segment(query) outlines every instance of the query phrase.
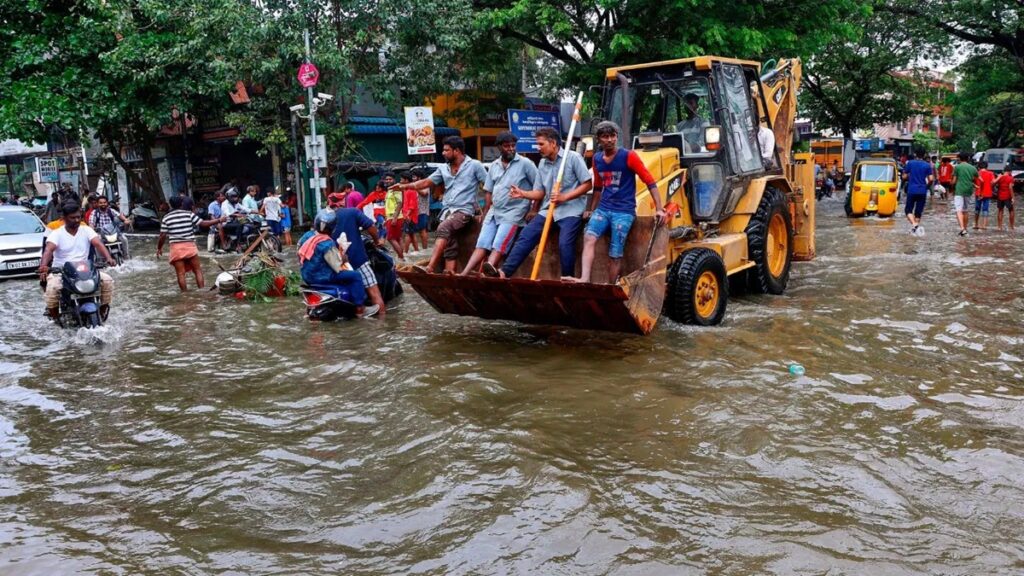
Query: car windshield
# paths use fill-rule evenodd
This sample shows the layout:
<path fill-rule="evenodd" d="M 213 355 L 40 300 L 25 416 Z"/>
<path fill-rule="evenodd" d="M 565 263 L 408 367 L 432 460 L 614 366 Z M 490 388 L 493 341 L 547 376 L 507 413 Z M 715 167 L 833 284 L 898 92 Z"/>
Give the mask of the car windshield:
<path fill-rule="evenodd" d="M 44 232 L 44 227 L 41 221 L 32 213 L 19 210 L 5 210 L 0 212 L 0 235 L 8 235 L 40 233 Z"/>
<path fill-rule="evenodd" d="M 860 167 L 857 180 L 864 182 L 889 182 L 895 180 L 895 167 L 890 164 L 865 164 Z"/>
<path fill-rule="evenodd" d="M 675 80 L 658 80 L 634 84 L 629 87 L 632 110 L 630 121 L 631 131 L 634 136 L 643 132 L 658 132 L 678 135 L 676 141 L 682 141 L 684 155 L 700 155 L 708 153 L 704 145 L 704 128 L 713 124 L 712 108 L 709 96 L 709 86 L 706 78 L 695 77 Z M 622 126 L 622 99 L 620 86 L 615 86 L 610 95 L 608 118 Z M 666 143 L 673 141 L 667 138 Z"/>

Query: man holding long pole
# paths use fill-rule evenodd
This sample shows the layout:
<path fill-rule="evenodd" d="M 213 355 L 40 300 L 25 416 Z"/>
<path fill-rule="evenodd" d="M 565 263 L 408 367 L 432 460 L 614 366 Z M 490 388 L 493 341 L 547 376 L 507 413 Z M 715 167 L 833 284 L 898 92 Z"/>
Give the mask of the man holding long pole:
<path fill-rule="evenodd" d="M 559 247 L 561 276 L 566 279 L 575 275 L 576 243 L 583 224 L 583 215 L 587 202 L 585 195 L 592 189 L 592 176 L 583 158 L 572 150 L 561 151 L 558 132 L 554 128 L 544 127 L 534 132 L 541 157 L 538 167 L 539 177 L 537 190 L 524 191 L 513 185 L 511 192 L 512 198 L 525 198 L 542 203 L 542 210 L 523 230 L 514 244 L 504 265 L 498 271 L 488 263 L 483 264 L 484 275 L 506 277 L 512 276 L 529 255 L 540 243 L 549 211 L 554 204 L 553 225 L 559 230 Z M 567 159 L 561 183 L 562 192 L 555 186 L 558 170 L 563 158 Z"/>

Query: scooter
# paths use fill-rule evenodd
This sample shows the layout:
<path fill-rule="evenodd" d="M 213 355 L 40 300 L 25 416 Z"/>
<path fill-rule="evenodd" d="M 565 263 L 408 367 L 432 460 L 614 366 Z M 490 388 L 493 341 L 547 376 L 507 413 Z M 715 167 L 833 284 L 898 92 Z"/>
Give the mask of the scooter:
<path fill-rule="evenodd" d="M 306 308 L 307 317 L 311 320 L 330 321 L 355 318 L 358 305 L 352 301 L 348 288 L 336 286 L 311 286 L 303 284 L 300 289 Z M 377 279 L 383 300 L 387 303 L 403 293 L 403 288 L 398 279 L 393 260 L 386 250 L 377 247 L 369 237 L 364 235 L 362 239 L 372 268 Z"/>
<path fill-rule="evenodd" d="M 80 327 L 93 328 L 101 326 L 105 320 L 107 311 L 101 309 L 101 282 L 98 268 L 89 260 L 74 262 L 65 262 L 61 270 L 62 285 L 59 301 L 58 315 L 56 321 L 63 328 L 76 328 Z"/>

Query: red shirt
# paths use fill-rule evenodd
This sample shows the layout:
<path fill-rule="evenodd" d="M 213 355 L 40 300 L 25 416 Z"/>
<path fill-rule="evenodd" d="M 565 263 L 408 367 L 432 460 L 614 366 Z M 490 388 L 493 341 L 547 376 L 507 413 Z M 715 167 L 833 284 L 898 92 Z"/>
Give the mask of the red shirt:
<path fill-rule="evenodd" d="M 412 188 L 404 189 L 403 196 L 403 202 L 401 211 L 405 219 L 414 222 L 418 219 L 418 192 Z"/>
<path fill-rule="evenodd" d="M 947 184 L 952 182 L 952 178 L 954 170 L 954 168 L 951 162 L 941 163 L 939 169 L 939 182 L 942 184 Z"/>
<path fill-rule="evenodd" d="M 1013 197 L 1013 193 L 1014 177 L 1009 173 L 1003 173 L 995 182 L 998 192 L 997 199 L 1001 201 L 1011 200 Z"/>
<path fill-rule="evenodd" d="M 386 193 L 379 190 L 374 190 L 356 207 L 361 210 L 368 204 L 374 204 L 373 209 L 374 217 L 381 216 L 385 216 L 385 205 Z"/>
<path fill-rule="evenodd" d="M 992 198 L 993 194 L 993 190 L 992 186 L 995 179 L 994 173 L 986 169 L 981 169 L 979 172 L 979 176 L 975 179 L 976 191 L 976 196 L 983 198 Z"/>

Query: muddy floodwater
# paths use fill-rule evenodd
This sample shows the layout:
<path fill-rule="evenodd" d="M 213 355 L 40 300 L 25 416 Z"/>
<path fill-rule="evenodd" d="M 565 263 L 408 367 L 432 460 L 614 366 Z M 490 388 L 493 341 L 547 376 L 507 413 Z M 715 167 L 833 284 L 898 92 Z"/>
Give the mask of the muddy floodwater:
<path fill-rule="evenodd" d="M 527 329 L 515 324 L 439 315 L 409 290 L 384 321 L 310 324 L 298 299 L 262 304 L 223 299 L 207 291 L 179 295 L 167 263 L 155 260 L 153 239 L 132 238 L 137 259 L 113 273 L 118 287 L 110 323 L 97 331 L 61 331 L 41 318 L 41 292 L 32 280 L 0 283 L 4 312 L 0 317 L 0 574 L 727 574 L 1020 575 L 1024 567 L 1024 234 L 987 233 L 960 240 L 945 205 L 925 212 L 926 238 L 911 237 L 904 221 L 847 221 L 837 200 L 819 205 L 818 259 L 795 267 L 786 296 L 733 299 L 722 327 L 695 329 L 663 320 L 650 337 Z M 806 367 L 804 376 L 789 373 L 793 362 Z"/>

